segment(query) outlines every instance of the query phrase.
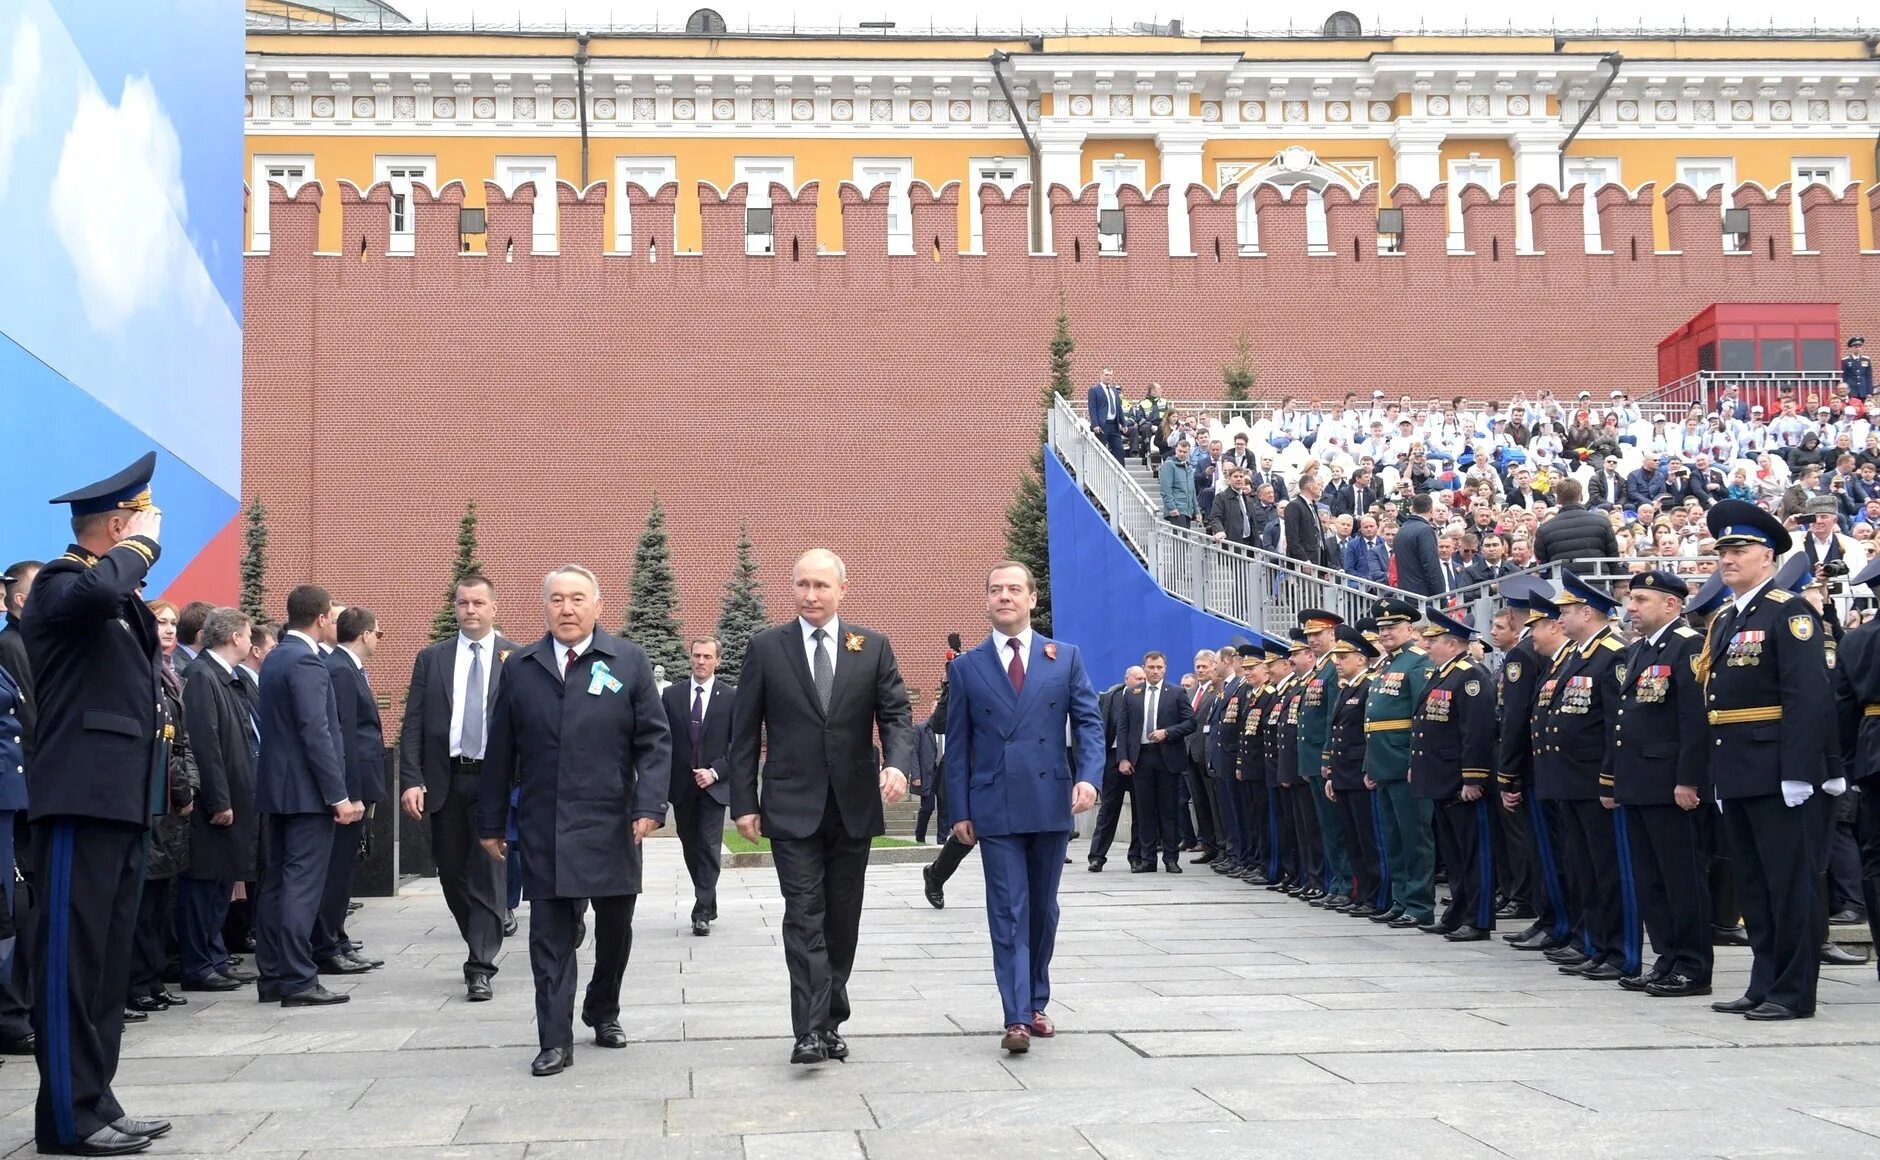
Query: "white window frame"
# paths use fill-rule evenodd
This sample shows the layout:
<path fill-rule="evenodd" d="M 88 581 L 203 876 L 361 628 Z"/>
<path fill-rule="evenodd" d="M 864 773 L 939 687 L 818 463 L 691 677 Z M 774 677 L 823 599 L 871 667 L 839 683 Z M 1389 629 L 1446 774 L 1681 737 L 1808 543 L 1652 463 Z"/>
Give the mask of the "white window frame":
<path fill-rule="evenodd" d="M 633 250 L 630 206 L 626 193 L 628 183 L 639 185 L 649 194 L 656 193 L 663 185 L 677 181 L 676 156 L 649 156 L 623 155 L 616 158 L 615 173 L 616 204 L 614 249 L 616 253 L 628 254 Z"/>
<path fill-rule="evenodd" d="M 374 183 L 386 182 L 392 191 L 389 215 L 388 253 L 409 255 L 415 252 L 415 226 L 411 194 L 412 181 L 420 181 L 436 195 L 436 161 L 434 156 L 406 155 L 377 155 L 374 160 Z"/>
<path fill-rule="evenodd" d="M 255 155 L 253 162 L 250 200 L 251 242 L 253 252 L 266 252 L 270 249 L 269 196 L 267 185 L 270 178 L 281 181 L 290 196 L 294 195 L 303 185 L 316 179 L 314 159 L 312 155 Z M 286 171 L 277 176 L 275 170 Z M 296 169 L 301 171 L 296 175 L 291 172 Z"/>
<path fill-rule="evenodd" d="M 1141 192 L 1147 192 L 1147 162 L 1139 159 L 1114 158 L 1095 161 L 1092 168 L 1092 177 L 1099 187 L 1098 212 L 1121 208 L 1118 193 L 1123 185 L 1133 185 Z M 1099 253 L 1124 254 L 1127 241 L 1126 235 L 1098 234 Z"/>
<path fill-rule="evenodd" d="M 509 197 L 523 184 L 531 180 L 536 183 L 532 225 L 534 253 L 558 253 L 558 208 L 556 158 L 551 155 L 502 155 L 495 159 L 497 183 Z"/>
<path fill-rule="evenodd" d="M 883 180 L 889 183 L 887 214 L 887 250 L 890 255 L 910 255 L 914 252 L 910 192 L 913 179 L 913 159 L 909 157 L 882 157 L 858 156 L 853 159 L 853 181 L 865 195 Z"/>
<path fill-rule="evenodd" d="M 980 186 L 991 183 L 1009 198 L 1017 186 L 1030 180 L 1029 157 L 969 157 L 967 198 L 969 206 L 969 231 L 970 253 L 984 254 L 983 219 L 979 195 Z"/>
<path fill-rule="evenodd" d="M 1818 184 L 1825 185 L 1836 195 L 1849 184 L 1850 162 L 1846 156 L 1794 157 L 1791 162 L 1791 193 L 1793 248 L 1798 253 L 1809 249 L 1801 203 L 1801 192 L 1808 185 Z M 1804 174 L 1810 178 L 1804 183 Z"/>
<path fill-rule="evenodd" d="M 1567 160 L 1566 179 L 1569 186 L 1580 184 L 1584 186 L 1583 201 L 1583 221 L 1585 253 L 1601 253 L 1605 250 L 1596 203 L 1596 192 L 1605 186 L 1619 183 L 1620 161 L 1615 157 L 1574 157 Z"/>
<path fill-rule="evenodd" d="M 1467 157 L 1450 159 L 1446 167 L 1446 192 L 1448 227 L 1447 248 L 1451 254 L 1466 251 L 1466 237 L 1460 194 L 1467 185 L 1481 186 L 1491 197 L 1497 195 L 1503 184 L 1500 159 L 1471 154 Z"/>
<path fill-rule="evenodd" d="M 1700 197 L 1706 196 L 1713 186 L 1721 185 L 1720 211 L 1733 208 L 1732 190 L 1735 186 L 1735 158 L 1726 156 L 1678 158 L 1675 164 L 1675 180 L 1692 188 Z M 1721 242 L 1727 251 L 1734 251 L 1736 247 L 1734 236 L 1725 236 Z M 1707 176 L 1713 169 L 1717 175 L 1714 179 Z"/>
<path fill-rule="evenodd" d="M 794 158 L 785 156 L 743 156 L 734 158 L 733 184 L 743 183 L 747 186 L 746 209 L 773 208 L 768 186 L 774 181 L 793 191 L 797 188 L 794 181 Z M 746 255 L 763 256 L 774 254 L 775 237 L 773 217 L 773 232 L 767 235 L 745 234 Z"/>

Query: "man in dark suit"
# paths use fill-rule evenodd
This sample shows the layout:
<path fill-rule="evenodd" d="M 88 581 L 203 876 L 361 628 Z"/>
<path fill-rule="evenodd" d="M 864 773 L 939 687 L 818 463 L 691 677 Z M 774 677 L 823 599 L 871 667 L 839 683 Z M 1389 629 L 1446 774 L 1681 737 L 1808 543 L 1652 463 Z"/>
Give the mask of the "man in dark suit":
<path fill-rule="evenodd" d="M 814 548 L 798 559 L 791 573 L 798 617 L 754 637 L 748 646 L 735 705 L 730 760 L 733 819 L 747 841 L 768 834 L 786 910 L 781 931 L 791 982 L 793 1063 L 813 1064 L 849 1055 L 837 1028 L 850 1014 L 847 984 L 855 953 L 871 838 L 885 832 L 881 805 L 901 801 L 915 750 L 906 691 L 887 639 L 837 619 L 847 586 L 845 565 L 833 552 Z M 873 739 L 880 728 L 883 764 L 877 775 Z M 759 794 L 759 748 L 766 751 Z"/>
<path fill-rule="evenodd" d="M 1208 785 L 1212 776 L 1208 755 L 1211 721 L 1222 689 L 1216 678 L 1217 655 L 1213 650 L 1203 649 L 1193 658 L 1195 686 L 1185 692 L 1191 712 L 1197 721 L 1197 728 L 1185 738 L 1185 804 L 1178 784 L 1177 816 L 1179 836 L 1184 839 L 1183 845 L 1200 849 L 1201 855 L 1196 861 L 1211 861 L 1221 847 L 1217 837 L 1217 818 Z M 1188 805 L 1192 805 L 1193 843 L 1188 842 Z"/>
<path fill-rule="evenodd" d="M 385 797 L 384 742 L 378 707 L 363 665 L 372 658 L 383 635 L 371 609 L 352 605 L 338 615 L 336 633 L 339 646 L 324 657 L 337 699 L 348 796 L 364 805 L 368 814 Z M 360 974 L 384 963 L 361 956 L 343 931 L 354 873 L 366 829 L 362 823 L 335 827 L 333 847 L 312 948 L 323 974 Z"/>
<path fill-rule="evenodd" d="M 257 771 L 257 808 L 263 818 L 264 864 L 257 903 L 256 962 L 261 1000 L 277 999 L 283 1007 L 332 1005 L 351 998 L 320 985 L 312 942 L 335 845 L 334 827 L 351 825 L 363 817 L 364 805 L 349 794 L 337 697 L 319 647 L 336 634 L 331 596 L 320 586 L 301 585 L 288 595 L 286 630 L 260 672 L 260 750 Z"/>
<path fill-rule="evenodd" d="M 27 775 L 35 886 L 40 896 L 33 1018 L 40 1082 L 35 1114 L 36 1141 L 41 1152 L 106 1155 L 140 1151 L 171 1127 L 167 1122 L 129 1120 L 110 1089 L 119 1056 L 134 928 L 139 904 L 150 819 L 167 783 L 156 668 L 160 650 L 155 620 L 136 593 L 159 553 L 160 512 L 152 505 L 148 485 L 157 461 L 153 451 L 117 475 L 50 501 L 72 506 L 73 545 L 39 572 L 21 626 L 36 690 L 39 728 Z"/>
<path fill-rule="evenodd" d="M 719 643 L 712 638 L 695 639 L 688 645 L 691 673 L 689 680 L 670 684 L 661 696 L 672 740 L 672 776 L 669 793 L 686 867 L 694 887 L 695 902 L 690 916 L 694 936 L 705 936 L 718 916 L 716 888 L 720 872 L 724 822 L 730 796 L 724 775 L 736 686 L 718 686 L 715 676 L 719 663 Z"/>
<path fill-rule="evenodd" d="M 1154 872 L 1158 848 L 1168 873 L 1181 873 L 1178 844 L 1177 780 L 1185 775 L 1187 764 L 1184 740 L 1199 726 L 1183 690 L 1166 682 L 1167 664 L 1165 655 L 1156 650 L 1144 655 L 1145 684 L 1126 695 L 1121 735 L 1122 750 L 1118 771 L 1135 779 L 1134 830 L 1142 835 L 1142 864 L 1131 867 L 1133 873 Z"/>
<path fill-rule="evenodd" d="M 1388 583 L 1391 551 L 1379 533 L 1375 516 L 1365 515 L 1359 522 L 1358 534 L 1347 541 L 1342 562 L 1344 570 L 1351 576 L 1379 583 Z"/>
<path fill-rule="evenodd" d="M 490 708 L 515 644 L 495 630 L 496 603 L 493 584 L 479 572 L 464 576 L 453 593 L 458 633 L 418 652 L 406 700 L 399 751 L 401 807 L 413 820 L 429 819 L 432 850 L 445 900 L 468 951 L 462 969 L 469 1001 L 488 1001 L 492 996 L 491 981 L 504 936 L 507 906 L 505 866 L 485 857 L 478 844 L 476 817 Z"/>
<path fill-rule="evenodd" d="M 186 670 L 183 697 L 184 724 L 200 780 L 196 806 L 190 817 L 190 860 L 178 876 L 177 934 L 182 987 L 185 991 L 228 992 L 256 979 L 255 974 L 232 964 L 223 936 L 233 886 L 255 879 L 259 826 L 255 806 L 255 763 L 258 753 L 258 728 L 235 667 L 252 648 L 250 619 L 236 608 L 213 609 L 200 631 L 200 652 Z"/>
<path fill-rule="evenodd" d="M 1128 797 L 1133 818 L 1138 811 L 1135 804 L 1134 778 L 1119 771 L 1118 764 L 1123 754 L 1122 734 L 1124 726 L 1125 699 L 1130 690 L 1140 687 L 1146 677 L 1141 666 L 1131 666 L 1126 672 L 1124 681 L 1099 694 L 1099 708 L 1105 729 L 1105 779 L 1102 788 L 1097 820 L 1087 854 L 1089 872 L 1102 872 L 1124 804 L 1124 798 Z M 1127 858 L 1132 869 L 1142 861 L 1141 846 L 1143 832 L 1133 823 Z"/>
<path fill-rule="evenodd" d="M 641 888 L 641 841 L 664 822 L 672 754 L 670 736 L 649 660 L 641 648 L 596 628 L 602 594 L 591 570 L 564 564 L 543 580 L 548 634 L 517 652 L 491 708 L 489 742 L 477 799 L 477 824 L 483 847 L 497 863 L 506 856 L 509 788 L 519 786 L 516 827 L 525 852 L 524 888 L 531 905 L 529 943 L 540 1051 L 530 1067 L 534 1076 L 552 1076 L 571 1066 L 580 904 L 586 899 L 594 910 L 595 964 L 582 1004 L 582 1022 L 593 1028 L 597 1046 L 623 1049 L 628 1041 L 619 1021 L 621 984 L 631 951 L 633 910 Z"/>
<path fill-rule="evenodd" d="M 1325 565 L 1322 524 L 1317 504 L 1323 485 L 1317 473 L 1309 473 L 1300 477 L 1297 496 L 1286 504 L 1282 517 L 1286 556 L 1304 565 L 1315 568 Z"/>
<path fill-rule="evenodd" d="M 1091 426 L 1118 461 L 1122 461 L 1125 455 L 1122 432 L 1123 412 L 1121 389 L 1115 385 L 1112 371 L 1105 367 L 1099 383 L 1089 389 L 1087 397 L 1087 414 Z"/>
<path fill-rule="evenodd" d="M 946 773 L 958 840 L 981 845 L 995 971 L 1003 1012 L 1002 1049 L 1014 1054 L 1028 1051 L 1032 1037 L 1053 1038 L 1056 1029 L 1045 1012 L 1050 998 L 1049 970 L 1058 923 L 1058 890 L 1074 815 L 1088 810 L 1097 800 L 1102 761 L 1102 729 L 1095 697 L 1076 646 L 1045 639 L 1031 629 L 1030 615 L 1038 600 L 1033 577 L 1024 565 L 1003 561 L 987 577 L 987 616 L 994 630 L 986 640 L 948 665 L 949 709 Z"/>
<path fill-rule="evenodd" d="M 1618 471 L 1619 461 L 1615 455 L 1606 455 L 1600 466 L 1588 480 L 1587 491 L 1587 506 L 1592 507 L 1625 506 L 1625 480 Z"/>
<path fill-rule="evenodd" d="M 1516 570 L 1506 559 L 1509 546 L 1507 537 L 1501 533 L 1489 532 L 1480 538 L 1480 555 L 1461 572 L 1460 585 L 1466 587 L 1500 579 Z"/>
<path fill-rule="evenodd" d="M 1428 492 L 1419 492 L 1411 499 L 1411 512 L 1402 520 L 1393 545 L 1397 566 L 1397 587 L 1404 591 L 1423 596 L 1433 596 L 1446 591 L 1443 565 L 1438 550 L 1438 533 L 1429 520 L 1434 507 L 1433 499 Z"/>
<path fill-rule="evenodd" d="M 1254 545 L 1255 529 L 1253 521 L 1253 510 L 1257 502 L 1249 485 L 1249 474 L 1244 468 L 1234 467 L 1228 471 L 1230 486 L 1215 495 L 1207 517 L 1207 527 L 1215 540 L 1248 546 Z"/>

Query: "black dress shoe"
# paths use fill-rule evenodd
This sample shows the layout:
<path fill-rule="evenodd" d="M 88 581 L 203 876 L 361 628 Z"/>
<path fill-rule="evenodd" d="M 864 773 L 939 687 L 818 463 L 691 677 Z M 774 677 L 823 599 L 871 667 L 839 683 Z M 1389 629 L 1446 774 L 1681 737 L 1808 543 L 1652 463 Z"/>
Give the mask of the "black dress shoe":
<path fill-rule="evenodd" d="M 1178 860 L 1167 861 L 1165 865 L 1166 872 L 1172 874 L 1179 874 L 1183 873 L 1183 869 Z"/>
<path fill-rule="evenodd" d="M 345 1003 L 351 999 L 349 994 L 332 992 L 316 982 L 314 986 L 296 993 L 284 995 L 280 998 L 280 1005 L 284 1007 L 323 1006 Z"/>
<path fill-rule="evenodd" d="M 1128 861 L 1128 866 L 1132 872 L 1137 871 L 1143 864 L 1142 860 L 1133 858 Z"/>
<path fill-rule="evenodd" d="M 1568 967 L 1580 967 L 1593 960 L 1588 956 L 1574 948 L 1565 947 L 1544 953 L 1543 957 L 1559 966 Z"/>
<path fill-rule="evenodd" d="M 1749 946 L 1749 939 L 1744 929 L 1740 925 L 1731 927 L 1713 927 L 1711 931 L 1711 941 L 1713 946 Z"/>
<path fill-rule="evenodd" d="M 1701 982 L 1681 974 L 1672 974 L 1648 984 L 1645 989 L 1647 994 L 1659 997 L 1693 997 L 1711 994 L 1712 987 L 1708 982 Z"/>
<path fill-rule="evenodd" d="M 141 1023 L 147 1021 L 149 1017 L 148 1013 L 144 1011 L 135 1009 L 127 1006 L 125 1010 L 124 1019 L 124 1023 Z"/>
<path fill-rule="evenodd" d="M 34 1054 L 36 1046 L 36 1035 L 29 1031 L 24 1036 L 0 1038 L 0 1055 L 13 1055 L 30 1056 Z"/>
<path fill-rule="evenodd" d="M 1484 941 L 1490 938 L 1491 931 L 1469 925 L 1463 925 L 1448 933 L 1444 936 L 1447 942 L 1463 942 Z"/>
<path fill-rule="evenodd" d="M 1846 909 L 1830 914 L 1828 921 L 1831 925 L 1850 925 L 1865 924 L 1866 916 Z"/>
<path fill-rule="evenodd" d="M 928 865 L 922 868 L 922 875 L 925 899 L 936 909 L 944 909 L 945 903 L 943 885 L 936 880 L 932 866 Z"/>
<path fill-rule="evenodd" d="M 1349 917 L 1360 918 L 1369 918 L 1384 913 L 1368 903 L 1360 903 L 1354 906 L 1346 907 L 1345 912 Z"/>
<path fill-rule="evenodd" d="M 38 1150 L 42 1153 L 89 1156 L 106 1156 L 125 1155 L 140 1152 L 148 1148 L 152 1141 L 150 1137 L 123 1133 L 110 1126 L 106 1126 L 77 1142 L 69 1145 L 40 1145 Z"/>
<path fill-rule="evenodd" d="M 1094 873 L 1098 873 L 1102 872 L 1104 865 L 1104 859 L 1089 859 L 1087 865 L 1088 872 Z"/>
<path fill-rule="evenodd" d="M 1156 869 L 1153 864 L 1138 863 L 1130 865 L 1130 873 L 1134 874 L 1153 873 Z"/>
<path fill-rule="evenodd" d="M 1410 929 L 1424 925 L 1409 914 L 1401 914 L 1386 924 L 1388 929 Z"/>
<path fill-rule="evenodd" d="M 826 1054 L 829 1059 L 839 1061 L 846 1061 L 849 1055 L 849 1048 L 844 1039 L 835 1030 L 826 1030 L 821 1033 L 821 1037 Z"/>
<path fill-rule="evenodd" d="M 826 1062 L 828 1058 L 826 1047 L 820 1034 L 812 1033 L 799 1037 L 794 1043 L 791 1056 L 791 1064 L 817 1064 Z"/>
<path fill-rule="evenodd" d="M 1822 944 L 1819 950 L 1820 962 L 1825 965 L 1863 965 L 1868 961 L 1865 951 L 1857 953 L 1830 941 Z"/>
<path fill-rule="evenodd" d="M 571 1067 L 573 1063 L 572 1050 L 555 1048 L 541 1051 L 531 1064 L 531 1074 L 536 1077 L 545 1077 L 555 1075 Z"/>
<path fill-rule="evenodd" d="M 1403 916 L 1404 912 L 1400 909 L 1394 907 L 1371 917 L 1370 921 L 1382 924 L 1387 924 L 1395 921 Z"/>
<path fill-rule="evenodd" d="M 243 984 L 234 978 L 218 974 L 213 974 L 203 979 L 195 981 L 186 981 L 180 985 L 185 991 L 208 992 L 223 992 L 240 989 Z"/>
<path fill-rule="evenodd" d="M 518 929 L 518 922 L 515 911 L 511 909 L 506 909 L 502 925 L 502 932 L 505 937 L 513 937 Z"/>
<path fill-rule="evenodd" d="M 1644 992 L 1652 985 L 1666 977 L 1664 973 L 1656 972 L 1644 972 L 1639 974 L 1621 977 L 1618 981 L 1619 988 L 1634 992 Z"/>
<path fill-rule="evenodd" d="M 1746 1019 L 1757 1021 L 1778 1021 L 1811 1017 L 1813 1012 L 1803 1012 L 1775 1003 L 1765 1002 L 1744 1013 Z"/>
<path fill-rule="evenodd" d="M 1615 981 L 1623 977 L 1624 973 L 1619 967 L 1609 963 L 1602 962 L 1591 966 L 1582 968 L 1578 972 L 1581 977 L 1595 981 Z"/>
<path fill-rule="evenodd" d="M 365 955 L 362 951 L 355 949 L 342 956 L 354 962 L 362 964 L 369 969 L 376 969 L 385 966 L 385 960 Z"/>
<path fill-rule="evenodd" d="M 1547 951 L 1560 948 L 1568 945 L 1568 940 L 1563 937 L 1558 937 L 1543 931 L 1534 936 L 1513 941 L 1511 945 L 1519 950 Z"/>
<path fill-rule="evenodd" d="M 364 905 L 362 901 L 354 900 L 350 900 L 347 904 L 347 911 L 349 914 L 360 910 Z"/>
<path fill-rule="evenodd" d="M 368 964 L 343 956 L 334 955 L 318 961 L 317 967 L 320 974 L 339 975 L 362 974 L 372 969 Z"/>
<path fill-rule="evenodd" d="M 1205 864 L 1212 863 L 1220 857 L 1220 853 L 1208 847 L 1201 847 L 1197 857 L 1190 859 L 1190 864 Z"/>
<path fill-rule="evenodd" d="M 693 919 L 691 923 L 692 933 L 696 936 L 709 936 L 710 932 L 710 927 L 709 922 L 703 919 Z"/>
<path fill-rule="evenodd" d="M 166 990 L 160 992 L 155 997 L 167 1007 L 182 1006 L 188 1005 L 188 999 L 181 994 L 170 992 Z"/>
<path fill-rule="evenodd" d="M 1516 921 L 1533 919 L 1535 915 L 1532 909 L 1524 904 L 1511 902 L 1503 905 L 1495 911 L 1495 917 L 1501 920 Z"/>
<path fill-rule="evenodd" d="M 167 1010 L 170 1005 L 153 996 L 138 996 L 129 1000 L 127 1004 L 127 1009 L 143 1013 L 154 1013 Z"/>
<path fill-rule="evenodd" d="M 151 1139 L 159 1138 L 172 1130 L 172 1125 L 169 1121 L 160 1119 L 140 1120 L 132 1119 L 127 1116 L 112 1122 L 109 1126 L 123 1134 L 142 1136 Z"/>
<path fill-rule="evenodd" d="M 610 1020 L 594 1026 L 594 1041 L 597 1046 L 618 1049 L 627 1047 L 628 1041 L 624 1031 L 618 1021 Z"/>
<path fill-rule="evenodd" d="M 259 977 L 257 972 L 241 967 L 238 960 L 231 960 L 231 966 L 222 972 L 223 977 L 230 979 L 239 984 L 255 983 Z"/>
<path fill-rule="evenodd" d="M 1711 1009 L 1716 1012 L 1728 1014 L 1744 1014 L 1762 1005 L 1761 1001 L 1751 999 L 1745 996 L 1737 999 L 1724 1001 L 1716 1001 L 1711 1004 Z"/>
<path fill-rule="evenodd" d="M 1433 920 L 1428 923 L 1420 924 L 1417 928 L 1421 933 L 1446 936 L 1458 928 L 1446 925 L 1440 920 Z"/>
<path fill-rule="evenodd" d="M 481 972 L 476 972 L 469 975 L 466 979 L 466 996 L 468 1001 L 477 1002 L 489 1001 L 494 997 L 489 975 Z"/>

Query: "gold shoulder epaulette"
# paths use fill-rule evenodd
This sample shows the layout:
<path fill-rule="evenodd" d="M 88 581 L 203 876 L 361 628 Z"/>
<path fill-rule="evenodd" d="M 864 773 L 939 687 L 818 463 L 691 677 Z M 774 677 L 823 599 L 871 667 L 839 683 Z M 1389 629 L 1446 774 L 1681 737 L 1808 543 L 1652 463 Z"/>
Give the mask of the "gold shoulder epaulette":
<path fill-rule="evenodd" d="M 1599 646 L 1610 651 L 1623 651 L 1624 647 L 1612 636 L 1601 637 Z"/>
<path fill-rule="evenodd" d="M 1686 625 L 1679 625 L 1674 628 L 1674 633 L 1679 636 L 1685 638 L 1695 638 L 1700 636 L 1700 634 Z"/>
<path fill-rule="evenodd" d="M 1772 589 L 1765 594 L 1765 598 L 1774 603 L 1783 603 L 1792 599 L 1793 594 L 1785 590 Z"/>

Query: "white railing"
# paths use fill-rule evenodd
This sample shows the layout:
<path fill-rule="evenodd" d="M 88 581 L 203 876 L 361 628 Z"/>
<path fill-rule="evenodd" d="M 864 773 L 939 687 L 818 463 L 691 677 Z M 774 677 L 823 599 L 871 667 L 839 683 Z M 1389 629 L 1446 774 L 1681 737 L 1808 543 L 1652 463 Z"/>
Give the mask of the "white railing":
<path fill-rule="evenodd" d="M 1713 409 L 1726 388 L 1734 388 L 1738 398 L 1745 408 L 1761 405 L 1771 419 L 1778 411 L 1781 398 L 1785 393 L 1796 393 L 1800 404 L 1810 392 L 1825 400 L 1833 387 L 1841 381 L 1838 372 L 1735 372 L 1701 371 L 1662 386 L 1640 403 L 1641 408 L 1649 405 L 1667 413 L 1663 417 L 1681 419 L 1692 405 L 1700 405 L 1706 412 Z"/>

